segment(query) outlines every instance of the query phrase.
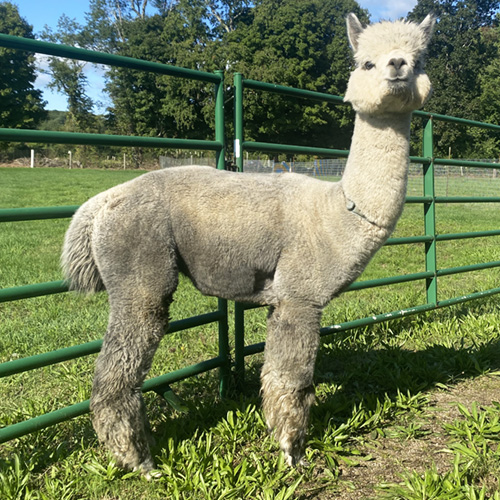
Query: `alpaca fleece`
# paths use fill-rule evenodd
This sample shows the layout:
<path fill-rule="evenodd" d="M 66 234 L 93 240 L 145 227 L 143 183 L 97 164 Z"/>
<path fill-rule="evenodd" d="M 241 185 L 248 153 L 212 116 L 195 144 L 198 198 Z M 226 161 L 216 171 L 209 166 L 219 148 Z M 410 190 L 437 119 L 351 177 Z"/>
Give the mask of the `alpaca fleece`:
<path fill-rule="evenodd" d="M 342 180 L 334 184 L 294 174 L 268 175 L 232 173 L 205 167 L 180 167 L 150 173 L 105 191 L 86 202 L 75 214 L 66 234 L 61 263 L 71 289 L 86 292 L 107 290 L 111 310 L 102 348 L 97 360 L 91 399 L 92 422 L 100 440 L 111 450 L 122 467 L 140 470 L 149 478 L 154 465 L 149 446 L 149 429 L 141 389 L 167 325 L 168 311 L 180 272 L 186 274 L 203 294 L 270 306 L 264 366 L 261 373 L 263 406 L 269 429 L 274 432 L 289 465 L 299 463 L 303 455 L 310 409 L 314 400 L 313 375 L 318 346 L 321 312 L 325 305 L 356 279 L 393 230 L 403 208 L 406 190 L 411 112 L 424 104 L 432 88 L 423 68 L 424 53 L 435 21 L 429 15 L 422 23 L 386 22 L 364 28 L 353 13 L 346 18 L 349 38 L 358 65 L 350 77 L 346 98 L 357 112 L 350 154 Z"/>

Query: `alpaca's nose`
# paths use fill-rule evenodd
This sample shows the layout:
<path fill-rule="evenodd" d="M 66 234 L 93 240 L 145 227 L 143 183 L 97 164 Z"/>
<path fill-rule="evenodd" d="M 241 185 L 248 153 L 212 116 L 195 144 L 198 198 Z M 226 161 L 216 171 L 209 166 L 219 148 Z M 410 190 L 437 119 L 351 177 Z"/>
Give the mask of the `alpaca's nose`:
<path fill-rule="evenodd" d="M 388 65 L 394 67 L 396 71 L 399 71 L 401 67 L 407 64 L 406 60 L 404 58 L 400 57 L 395 57 L 391 59 L 390 60 L 388 64 Z"/>

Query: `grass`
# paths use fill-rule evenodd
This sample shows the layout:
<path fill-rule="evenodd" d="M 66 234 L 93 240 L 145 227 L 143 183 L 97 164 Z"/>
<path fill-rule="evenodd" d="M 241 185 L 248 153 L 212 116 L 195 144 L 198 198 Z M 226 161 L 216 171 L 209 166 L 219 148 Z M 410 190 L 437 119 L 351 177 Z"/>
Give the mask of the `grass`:
<path fill-rule="evenodd" d="M 306 454 L 310 465 L 297 470 L 287 468 L 274 440 L 266 432 L 258 396 L 262 354 L 247 358 L 247 380 L 243 393 L 222 401 L 217 397 L 217 373 L 208 373 L 174 385 L 173 389 L 188 407 L 188 413 L 177 412 L 155 394 L 147 393 L 148 412 L 157 442 L 153 450 L 162 478 L 150 483 L 135 474 L 121 471 L 97 442 L 88 415 L 0 445 L 0 498 L 5 499 L 227 499 L 332 499 L 377 498 L 412 499 L 498 499 L 500 464 L 499 436 L 500 346 L 500 307 L 496 297 L 326 337 L 321 347 L 315 373 L 317 404 L 313 408 Z M 63 294 L 0 304 L 0 362 L 100 338 L 105 331 L 108 312 L 105 293 L 89 297 Z M 7 425 L 89 398 L 95 356 L 89 357 L 1 379 L 0 425 Z M 0 207 L 76 205 L 98 192 L 143 172 L 42 169 L 1 169 Z M 60 279 L 59 251 L 68 220 L 4 223 L 0 227 L 0 284 L 5 287 Z M 426 302 L 424 283 L 412 283 L 346 293 L 326 308 L 322 324 L 328 325 Z M 167 336 L 158 352 L 150 375 L 157 375 L 217 355 L 216 327 L 209 325 Z M 438 206 L 439 233 L 499 228 L 500 216 L 492 204 Z M 368 279 L 424 270 L 423 245 L 382 248 L 361 279 Z M 497 237 L 442 243 L 437 247 L 440 268 L 498 260 Z M 439 297 L 446 298 L 497 286 L 500 277 L 495 269 L 440 279 Z M 215 310 L 216 299 L 201 296 L 183 279 L 172 307 L 172 320 Z M 423 234 L 422 207 L 408 204 L 394 236 Z M 265 340 L 265 309 L 246 311 L 246 343 L 251 344 Z M 484 189 L 481 179 L 468 180 L 448 178 L 446 187 L 452 195 L 471 195 Z M 495 180 L 487 180 L 489 190 Z"/>

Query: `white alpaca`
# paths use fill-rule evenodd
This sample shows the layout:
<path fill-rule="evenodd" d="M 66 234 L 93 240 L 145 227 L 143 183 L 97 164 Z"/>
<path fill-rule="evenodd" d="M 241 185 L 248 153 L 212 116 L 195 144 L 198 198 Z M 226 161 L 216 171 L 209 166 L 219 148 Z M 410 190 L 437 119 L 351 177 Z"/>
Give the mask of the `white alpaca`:
<path fill-rule="evenodd" d="M 153 172 L 113 188 L 89 200 L 76 212 L 66 236 L 62 258 L 64 271 L 73 289 L 85 291 L 108 290 L 110 305 L 109 325 L 97 363 L 91 402 L 94 426 L 100 439 L 108 445 L 123 466 L 141 469 L 147 476 L 154 466 L 147 440 L 147 422 L 140 389 L 165 329 L 171 297 L 177 286 L 179 270 L 189 276 L 200 292 L 233 300 L 269 305 L 268 332 L 262 376 L 263 405 L 269 429 L 274 431 L 289 464 L 298 463 L 303 454 L 310 407 L 314 399 L 313 374 L 318 343 L 321 312 L 325 305 L 356 279 L 393 230 L 404 206 L 407 179 L 411 112 L 423 105 L 430 92 L 430 83 L 423 70 L 423 58 L 435 20 L 429 16 L 419 25 L 405 22 L 382 23 L 363 28 L 354 13 L 347 17 L 348 36 L 358 65 L 351 75 L 345 99 L 351 102 L 357 114 L 351 150 L 344 175 L 339 183 L 330 183 L 292 174 L 278 176 L 224 172 L 205 167 L 184 167 Z"/>

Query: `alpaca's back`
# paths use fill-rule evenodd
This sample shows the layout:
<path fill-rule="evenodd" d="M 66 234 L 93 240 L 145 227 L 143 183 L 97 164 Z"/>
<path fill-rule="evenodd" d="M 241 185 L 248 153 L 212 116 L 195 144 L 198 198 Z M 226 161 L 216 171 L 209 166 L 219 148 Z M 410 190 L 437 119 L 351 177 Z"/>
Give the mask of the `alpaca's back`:
<path fill-rule="evenodd" d="M 62 257 L 62 266 L 71 289 L 86 292 L 98 291 L 110 286 L 109 277 L 120 282 L 142 275 L 145 261 L 154 260 L 158 271 L 167 254 L 176 255 L 175 267 L 190 277 L 198 289 L 204 293 L 234 300 L 243 300 L 261 303 L 274 303 L 276 291 L 271 287 L 280 257 L 293 251 L 302 260 L 316 259 L 316 247 L 330 246 L 328 237 L 324 240 L 318 235 L 321 244 L 311 244 L 311 235 L 326 230 L 319 215 L 337 195 L 338 185 L 297 175 L 243 174 L 217 171 L 208 167 L 179 167 L 146 174 L 100 194 L 86 202 L 75 215 L 66 235 Z M 329 224 L 334 224 L 343 216 L 335 210 Z M 336 236 L 343 240 L 345 235 L 340 231 Z"/>

